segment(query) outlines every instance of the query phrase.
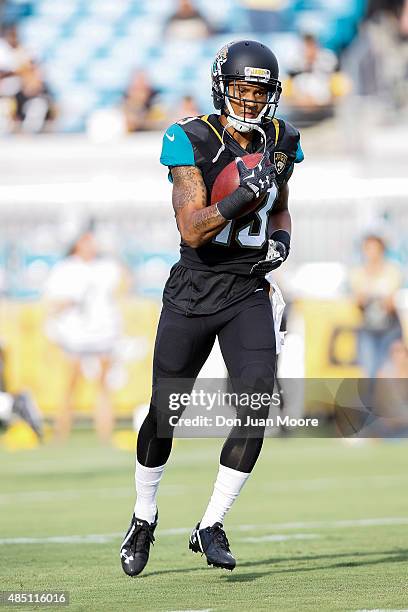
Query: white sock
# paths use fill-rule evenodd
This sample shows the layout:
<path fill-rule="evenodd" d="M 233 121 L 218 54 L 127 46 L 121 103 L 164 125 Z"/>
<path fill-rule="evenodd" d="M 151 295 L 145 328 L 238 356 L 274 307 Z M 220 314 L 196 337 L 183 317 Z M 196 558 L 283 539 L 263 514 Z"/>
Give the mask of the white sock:
<path fill-rule="evenodd" d="M 223 524 L 225 515 L 230 508 L 237 497 L 250 474 L 229 468 L 220 464 L 216 481 L 215 481 L 213 493 L 205 513 L 200 523 L 200 529 L 211 526 L 216 522 Z"/>
<path fill-rule="evenodd" d="M 134 513 L 136 517 L 147 521 L 150 523 L 154 522 L 157 508 L 156 498 L 157 498 L 158 487 L 164 471 L 165 465 L 154 467 L 145 467 L 136 460 L 135 480 L 137 497 L 134 509 Z"/>

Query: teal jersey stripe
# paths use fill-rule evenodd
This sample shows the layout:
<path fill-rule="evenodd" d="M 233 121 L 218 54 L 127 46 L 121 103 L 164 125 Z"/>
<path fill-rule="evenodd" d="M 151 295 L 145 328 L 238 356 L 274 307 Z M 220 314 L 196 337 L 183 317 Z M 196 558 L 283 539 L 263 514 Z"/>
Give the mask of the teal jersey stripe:
<path fill-rule="evenodd" d="M 173 124 L 168 128 L 163 137 L 162 151 L 161 153 L 160 162 L 164 165 L 169 167 L 174 166 L 195 165 L 195 160 L 193 147 L 188 137 L 179 124 Z"/>
<path fill-rule="evenodd" d="M 300 141 L 298 143 L 295 160 L 294 159 L 295 163 L 299 163 L 303 161 L 304 159 L 304 154 L 301 146 Z"/>

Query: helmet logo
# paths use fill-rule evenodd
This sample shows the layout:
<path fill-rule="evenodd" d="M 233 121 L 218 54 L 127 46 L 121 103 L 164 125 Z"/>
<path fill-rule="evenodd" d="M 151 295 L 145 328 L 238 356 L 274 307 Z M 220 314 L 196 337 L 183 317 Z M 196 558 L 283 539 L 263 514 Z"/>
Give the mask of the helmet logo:
<path fill-rule="evenodd" d="M 235 43 L 229 43 L 225 45 L 218 51 L 218 52 L 213 63 L 212 68 L 212 74 L 215 76 L 220 76 L 221 74 L 221 66 L 227 61 L 228 51 L 229 47 Z"/>
<path fill-rule="evenodd" d="M 276 169 L 277 173 L 280 174 L 282 173 L 286 165 L 288 159 L 287 155 L 282 152 L 275 152 L 274 155 L 274 162 Z"/>
<path fill-rule="evenodd" d="M 250 67 L 246 66 L 244 70 L 245 80 L 250 81 L 253 77 L 258 81 L 268 82 L 270 78 L 270 70 L 262 68 Z"/>
<path fill-rule="evenodd" d="M 215 62 L 219 62 L 221 64 L 225 63 L 227 59 L 228 51 L 229 47 L 234 43 L 228 43 L 221 48 L 217 54 L 216 59 L 215 57 Z"/>

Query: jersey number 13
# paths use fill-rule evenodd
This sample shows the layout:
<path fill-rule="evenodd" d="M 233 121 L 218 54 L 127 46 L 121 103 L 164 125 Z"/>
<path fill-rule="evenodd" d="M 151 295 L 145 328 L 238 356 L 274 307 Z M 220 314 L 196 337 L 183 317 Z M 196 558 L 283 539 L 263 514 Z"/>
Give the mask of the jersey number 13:
<path fill-rule="evenodd" d="M 235 240 L 242 248 L 261 248 L 267 239 L 267 227 L 268 215 L 274 204 L 277 194 L 277 189 L 274 184 L 269 192 L 269 196 L 266 200 L 263 206 L 254 212 L 254 218 L 246 225 L 238 230 L 235 230 L 235 224 L 236 220 L 231 220 L 213 239 L 213 243 L 218 245 L 229 246 L 235 231 Z M 258 230 L 254 231 L 255 226 L 258 226 Z"/>

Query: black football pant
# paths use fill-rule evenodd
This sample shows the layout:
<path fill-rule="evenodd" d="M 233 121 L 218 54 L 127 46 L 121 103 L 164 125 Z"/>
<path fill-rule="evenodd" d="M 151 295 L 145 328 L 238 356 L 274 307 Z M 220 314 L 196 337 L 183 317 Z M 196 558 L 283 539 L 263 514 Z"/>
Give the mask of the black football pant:
<path fill-rule="evenodd" d="M 143 466 L 154 467 L 165 464 L 171 452 L 173 429 L 169 422 L 169 412 L 162 409 L 158 397 L 158 391 L 163 381 L 179 391 L 191 393 L 196 378 L 212 349 L 217 335 L 221 350 L 235 393 L 267 393 L 272 396 L 275 376 L 276 358 L 274 323 L 268 291 L 258 291 L 241 301 L 217 313 L 205 316 L 188 317 L 163 307 L 157 331 L 153 364 L 153 392 L 149 412 L 139 432 L 137 446 L 137 459 Z M 246 412 L 250 409 L 237 406 L 237 411 L 242 423 L 232 428 L 223 446 L 220 461 L 224 466 L 247 473 L 252 471 L 261 450 L 265 428 L 261 426 L 244 427 Z M 256 410 L 256 419 L 268 418 L 269 405 Z M 191 379 L 190 388 L 179 389 L 177 379 Z"/>

